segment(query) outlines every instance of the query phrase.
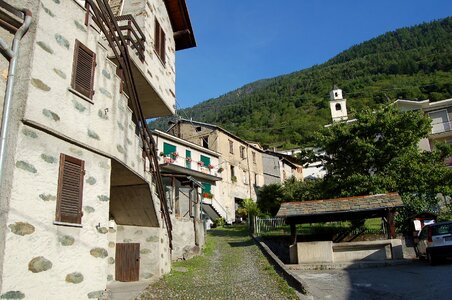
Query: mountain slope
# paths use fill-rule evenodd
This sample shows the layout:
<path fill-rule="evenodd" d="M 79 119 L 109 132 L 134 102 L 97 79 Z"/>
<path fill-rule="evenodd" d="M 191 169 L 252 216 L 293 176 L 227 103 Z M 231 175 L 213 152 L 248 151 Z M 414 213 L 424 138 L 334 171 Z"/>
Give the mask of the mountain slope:
<path fill-rule="evenodd" d="M 344 95 L 350 112 L 392 101 L 398 98 L 411 99 L 428 99 L 435 101 L 452 97 L 452 16 L 444 19 L 407 28 L 398 29 L 352 47 L 334 57 L 325 63 L 303 70 L 274 78 L 253 82 L 217 98 L 208 100 L 178 112 L 181 117 L 217 124 L 248 140 L 257 141 L 264 145 L 288 148 L 296 146 L 306 146 L 312 141 L 313 133 L 323 125 L 330 122 L 328 94 L 334 84 L 344 90 Z M 164 128 L 169 119 L 165 118 L 150 123 L 150 127 Z"/>

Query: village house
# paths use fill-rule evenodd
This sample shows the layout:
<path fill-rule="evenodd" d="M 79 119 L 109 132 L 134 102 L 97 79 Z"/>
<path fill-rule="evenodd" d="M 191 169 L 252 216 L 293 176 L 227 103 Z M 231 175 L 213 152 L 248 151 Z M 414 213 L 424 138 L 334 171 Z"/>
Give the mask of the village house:
<path fill-rule="evenodd" d="M 279 152 L 269 151 L 271 150 L 267 150 L 262 153 L 264 180 L 265 185 L 272 184 L 279 184 L 283 183 L 288 179 L 293 178 L 299 181 L 303 181 L 303 167 L 299 164 L 293 162 L 294 158 L 290 155 L 283 154 Z"/>
<path fill-rule="evenodd" d="M 152 132 L 155 137 L 159 155 L 159 163 L 169 209 L 173 222 L 173 230 L 184 234 L 175 234 L 173 238 L 173 260 L 185 258 L 192 253 L 196 253 L 204 243 L 204 235 L 205 229 L 204 222 L 206 217 L 214 220 L 221 217 L 227 219 L 227 214 L 221 203 L 220 194 L 223 169 L 220 165 L 220 154 L 211 150 L 160 131 L 156 130 Z"/>
<path fill-rule="evenodd" d="M 251 143 L 244 140 L 216 125 L 183 119 L 180 119 L 168 129 L 168 133 L 182 139 L 186 140 L 203 147 L 220 153 L 221 161 L 218 167 L 222 167 L 222 177 L 221 188 L 219 191 L 218 199 L 227 213 L 226 222 L 231 224 L 235 219 L 235 212 L 245 198 L 250 198 L 257 202 L 257 189 L 264 185 L 264 181 L 262 157 L 263 150 L 256 144 Z"/>
<path fill-rule="evenodd" d="M 392 103 L 402 111 L 415 111 L 419 110 L 428 115 L 431 119 L 432 130 L 428 137 L 423 139 L 419 143 L 419 148 L 423 150 L 430 151 L 434 149 L 436 143 L 447 143 L 452 144 L 452 99 L 447 99 L 439 101 L 433 102 L 429 100 L 416 101 L 412 100 L 404 100 L 400 99 Z M 452 161 L 448 161 L 448 165 L 452 165 Z"/>
<path fill-rule="evenodd" d="M 111 1 L 114 9 L 110 10 L 107 0 L 37 0 L 8 0 L 0 2 L 2 53 L 5 57 L 0 60 L 3 116 L 0 155 L 1 212 L 0 219 L 0 299 L 83 299 L 100 297 L 109 284 L 116 281 L 152 280 L 170 271 L 174 236 L 184 232 L 171 215 L 165 197 L 155 140 L 147 128 L 146 119 L 173 114 L 175 109 L 175 51 L 196 46 L 185 0 L 135 0 Z M 186 240 L 187 245 L 194 248 L 195 242 Z M 179 239 L 177 247 L 184 248 Z"/>

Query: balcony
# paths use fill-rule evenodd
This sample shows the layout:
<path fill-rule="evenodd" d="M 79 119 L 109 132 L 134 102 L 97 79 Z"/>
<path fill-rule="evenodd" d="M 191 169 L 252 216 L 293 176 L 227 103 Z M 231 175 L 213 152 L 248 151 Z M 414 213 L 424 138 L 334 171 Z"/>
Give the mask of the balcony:
<path fill-rule="evenodd" d="M 432 124 L 432 134 L 438 135 L 436 134 L 452 133 L 452 122 L 450 121 L 447 122 Z"/>

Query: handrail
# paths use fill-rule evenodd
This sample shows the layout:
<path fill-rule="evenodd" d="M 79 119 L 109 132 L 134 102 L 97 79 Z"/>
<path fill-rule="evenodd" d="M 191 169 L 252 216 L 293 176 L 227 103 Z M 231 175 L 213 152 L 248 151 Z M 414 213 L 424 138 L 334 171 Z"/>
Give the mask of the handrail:
<path fill-rule="evenodd" d="M 169 239 L 169 245 L 172 250 L 172 226 L 167 203 L 163 187 L 160 171 L 158 167 L 158 161 L 155 141 L 148 128 L 140 103 L 136 86 L 133 77 L 131 61 L 127 46 L 127 40 L 120 29 L 118 22 L 106 0 L 86 0 L 87 16 L 87 22 L 89 14 L 93 15 L 93 20 L 104 34 L 115 56 L 118 60 L 120 67 L 123 72 L 123 79 L 130 97 L 133 111 L 137 119 L 140 136 L 143 142 L 143 152 L 148 159 L 151 173 L 156 186 L 158 195 L 160 199 L 162 217 L 165 222 Z"/>
<path fill-rule="evenodd" d="M 132 48 L 136 50 L 141 61 L 143 62 L 145 58 L 145 36 L 143 32 L 138 25 L 136 21 L 132 15 L 128 14 L 129 15 L 116 16 L 115 18 L 118 23 L 123 21 L 127 21 L 127 25 L 120 25 L 119 28 L 120 31 L 125 30 L 128 32 L 124 37 L 126 41 L 131 42 Z M 136 37 L 134 40 L 132 36 Z"/>

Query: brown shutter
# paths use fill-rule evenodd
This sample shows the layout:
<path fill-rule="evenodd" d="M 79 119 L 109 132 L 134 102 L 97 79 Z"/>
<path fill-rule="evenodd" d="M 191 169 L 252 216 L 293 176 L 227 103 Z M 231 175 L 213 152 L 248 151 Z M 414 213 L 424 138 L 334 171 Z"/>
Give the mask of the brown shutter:
<path fill-rule="evenodd" d="M 160 31 L 161 33 L 160 25 L 157 20 L 156 18 L 155 21 L 155 30 L 154 43 L 155 50 L 160 57 Z"/>
<path fill-rule="evenodd" d="M 57 204 L 56 215 L 56 221 L 70 223 L 81 224 L 82 210 L 83 183 L 84 173 L 84 161 L 75 158 L 61 153 L 60 158 L 60 166 L 58 184 Z"/>
<path fill-rule="evenodd" d="M 160 56 L 163 63 L 164 64 L 166 63 L 165 46 L 165 33 L 161 27 L 161 31 L 160 35 L 161 39 L 160 47 L 161 45 L 160 52 Z"/>
<path fill-rule="evenodd" d="M 165 46 L 165 33 L 156 18 L 155 21 L 155 50 L 164 65 L 166 63 Z"/>
<path fill-rule="evenodd" d="M 75 90 L 79 92 L 83 95 L 91 99 L 94 93 L 93 87 L 94 85 L 94 74 L 96 63 L 96 56 L 94 52 L 87 48 L 87 47 L 77 40 L 76 40 L 75 44 L 74 59 L 73 67 L 72 86 Z"/>

